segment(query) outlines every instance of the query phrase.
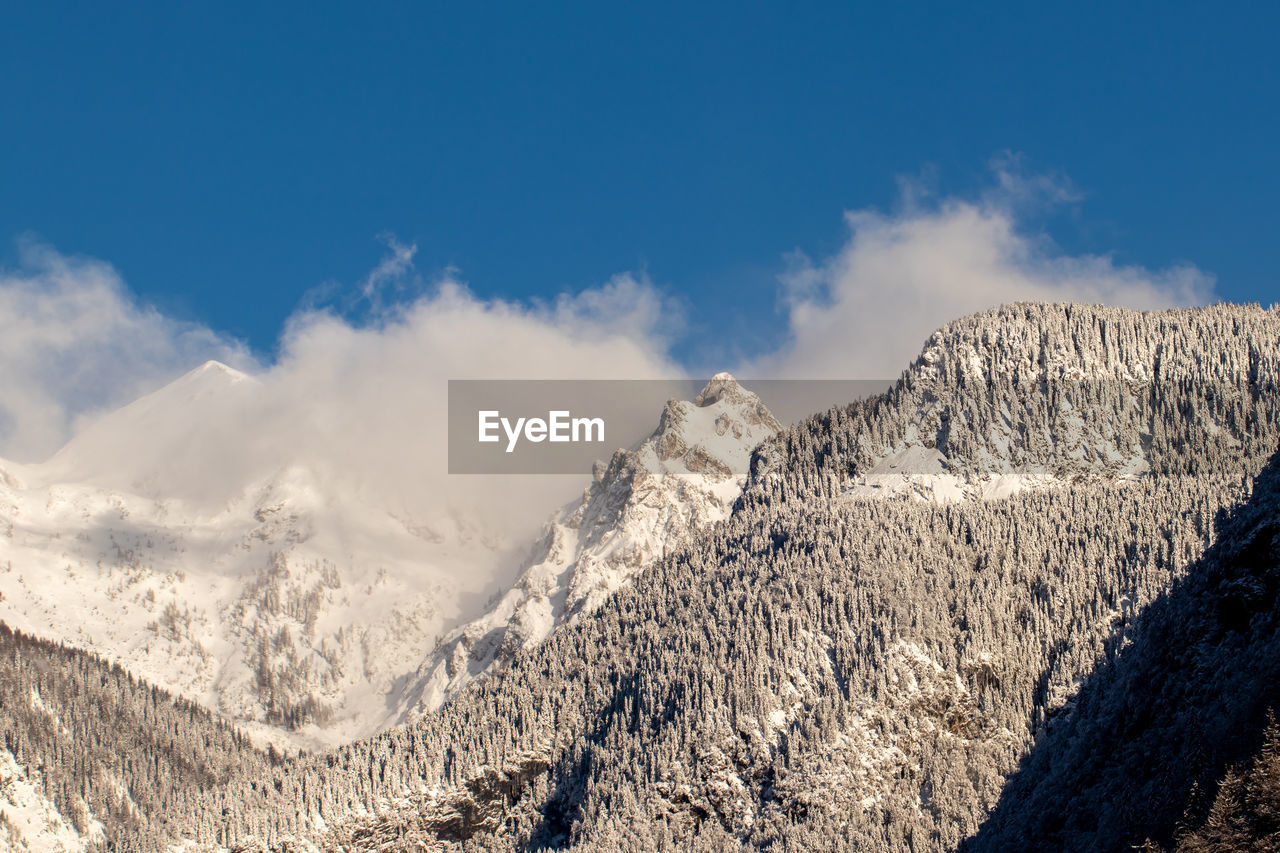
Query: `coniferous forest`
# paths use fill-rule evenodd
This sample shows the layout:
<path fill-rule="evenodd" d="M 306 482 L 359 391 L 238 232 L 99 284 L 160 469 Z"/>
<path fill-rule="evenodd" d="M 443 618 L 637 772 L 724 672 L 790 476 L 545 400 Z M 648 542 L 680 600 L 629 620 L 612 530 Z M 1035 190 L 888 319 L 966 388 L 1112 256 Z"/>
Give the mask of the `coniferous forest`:
<path fill-rule="evenodd" d="M 953 322 L 930 337 L 918 358 L 884 395 L 834 405 L 757 446 L 746 483 L 729 516 L 646 568 L 595 611 L 566 625 L 417 721 L 324 753 L 262 751 L 228 723 L 87 653 L 0 629 L 0 736 L 15 764 L 94 849 L 111 850 L 594 850 L 1280 850 L 1280 534 L 1280 312 L 1247 305 L 1145 313 L 1092 306 L 1017 304 Z"/>

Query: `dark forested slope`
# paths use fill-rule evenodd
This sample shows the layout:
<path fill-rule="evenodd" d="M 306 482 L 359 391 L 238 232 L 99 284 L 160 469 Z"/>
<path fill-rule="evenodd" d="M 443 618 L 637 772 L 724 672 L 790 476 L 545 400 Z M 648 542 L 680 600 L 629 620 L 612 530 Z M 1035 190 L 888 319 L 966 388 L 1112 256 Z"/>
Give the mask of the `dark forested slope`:
<path fill-rule="evenodd" d="M 1267 711 L 1280 703 L 1280 460 L 1278 456 L 1259 477 L 1250 500 L 1221 519 L 1217 543 L 1191 571 L 1145 610 L 1122 644 L 1114 644 L 1080 691 L 1072 709 L 1035 746 L 1006 789 L 997 810 L 965 851 L 1024 849 L 1122 850 L 1149 837 L 1168 844 L 1185 813 L 1192 824 L 1228 763 L 1247 757 L 1264 739 Z M 1265 770 L 1254 770 L 1261 786 Z"/>

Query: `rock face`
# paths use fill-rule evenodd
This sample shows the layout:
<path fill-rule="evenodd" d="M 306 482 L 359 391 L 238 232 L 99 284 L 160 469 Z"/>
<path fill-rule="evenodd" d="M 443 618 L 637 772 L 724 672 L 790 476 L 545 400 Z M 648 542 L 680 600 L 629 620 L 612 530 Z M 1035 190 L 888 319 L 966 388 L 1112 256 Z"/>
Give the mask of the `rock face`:
<path fill-rule="evenodd" d="M 592 481 L 580 500 L 563 508 L 549 523 L 514 586 L 494 602 L 490 612 L 451 633 L 422 665 L 401 703 L 407 720 L 436 708 L 475 679 L 506 663 L 517 651 L 537 644 L 559 626 L 594 611 L 607 597 L 656 560 L 685 546 L 696 534 L 728 516 L 740 491 L 753 448 L 783 428 L 761 401 L 726 372 L 713 377 L 693 401 L 668 401 L 652 434 L 635 449 L 617 451 L 608 462 L 596 462 Z"/>

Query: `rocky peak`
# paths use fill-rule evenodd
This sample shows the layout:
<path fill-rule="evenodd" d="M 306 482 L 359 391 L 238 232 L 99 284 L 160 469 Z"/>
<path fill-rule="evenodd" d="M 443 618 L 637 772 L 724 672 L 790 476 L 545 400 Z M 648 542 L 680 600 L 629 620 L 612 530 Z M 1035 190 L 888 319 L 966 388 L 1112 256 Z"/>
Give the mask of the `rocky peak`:
<path fill-rule="evenodd" d="M 783 428 L 761 401 L 726 372 L 714 376 L 693 401 L 670 400 L 664 408 L 655 431 L 635 449 L 616 451 L 608 462 L 598 461 L 581 500 L 565 507 L 549 524 L 513 588 L 495 601 L 492 611 L 455 631 L 429 657 L 408 690 L 403 707 L 408 719 L 443 703 L 472 680 L 504 665 L 516 651 L 541 641 L 558 626 L 590 612 L 647 566 L 687 544 L 698 532 L 727 517 L 742 487 L 754 447 Z"/>
<path fill-rule="evenodd" d="M 712 470 L 722 476 L 744 473 L 751 448 L 781 430 L 782 426 L 758 397 L 740 385 L 730 373 L 715 374 L 692 401 L 668 401 L 654 433 L 637 452 L 643 455 L 646 448 L 651 447 L 664 472 L 676 474 L 687 472 L 702 474 Z"/>
<path fill-rule="evenodd" d="M 694 399 L 694 405 L 701 407 L 711 405 L 725 398 L 737 400 L 747 397 L 755 398 L 755 395 L 748 392 L 739 385 L 734 377 L 729 372 L 720 372 L 713 376 Z"/>

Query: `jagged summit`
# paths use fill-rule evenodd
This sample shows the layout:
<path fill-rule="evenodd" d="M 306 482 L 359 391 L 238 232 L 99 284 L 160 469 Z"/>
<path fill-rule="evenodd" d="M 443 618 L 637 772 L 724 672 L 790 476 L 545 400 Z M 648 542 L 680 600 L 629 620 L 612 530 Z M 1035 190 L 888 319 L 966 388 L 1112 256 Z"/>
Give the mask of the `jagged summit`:
<path fill-rule="evenodd" d="M 617 451 L 607 463 L 599 462 L 581 500 L 563 509 L 550 523 L 514 587 L 498 600 L 490 612 L 452 633 L 423 665 L 402 706 L 408 718 L 439 706 L 474 679 L 506 664 L 519 650 L 537 644 L 561 624 L 587 615 L 654 561 L 686 545 L 698 532 L 726 518 L 741 489 L 754 446 L 782 430 L 782 426 L 756 395 L 740 385 L 729 373 L 715 374 L 693 401 L 671 400 L 666 404 L 654 432 L 634 450 Z"/>
<path fill-rule="evenodd" d="M 736 400 L 748 396 L 755 399 L 755 395 L 745 390 L 729 372 L 720 372 L 712 376 L 693 401 L 699 407 L 713 404 L 723 398 L 728 397 Z"/>

